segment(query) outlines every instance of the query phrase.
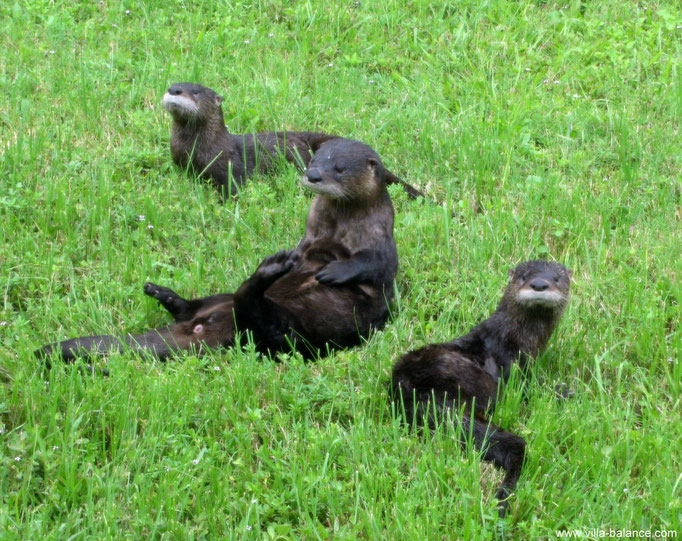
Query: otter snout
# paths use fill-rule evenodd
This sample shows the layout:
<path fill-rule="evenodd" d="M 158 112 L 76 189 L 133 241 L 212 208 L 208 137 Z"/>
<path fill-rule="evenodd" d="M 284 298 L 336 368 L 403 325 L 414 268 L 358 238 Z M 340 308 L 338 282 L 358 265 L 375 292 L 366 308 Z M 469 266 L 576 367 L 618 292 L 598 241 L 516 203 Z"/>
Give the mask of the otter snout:
<path fill-rule="evenodd" d="M 322 181 L 322 175 L 319 169 L 317 168 L 311 168 L 313 169 L 308 169 L 305 174 L 305 177 L 308 182 L 313 183 L 317 183 L 321 181 Z"/>
<path fill-rule="evenodd" d="M 530 287 L 535 291 L 540 292 L 547 290 L 549 287 L 549 283 L 546 281 L 542 279 L 535 279 L 530 283 Z"/>

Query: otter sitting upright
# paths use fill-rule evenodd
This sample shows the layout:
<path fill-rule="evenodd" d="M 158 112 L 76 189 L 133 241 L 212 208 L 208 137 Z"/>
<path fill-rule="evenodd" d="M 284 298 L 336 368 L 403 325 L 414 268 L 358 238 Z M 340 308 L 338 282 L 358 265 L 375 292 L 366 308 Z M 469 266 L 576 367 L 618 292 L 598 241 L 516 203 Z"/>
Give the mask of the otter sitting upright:
<path fill-rule="evenodd" d="M 473 423 L 472 437 L 476 448 L 483 451 L 483 458 L 507 471 L 497 494 L 500 516 L 504 516 L 508 505 L 507 500 L 517 483 L 523 464 L 525 453 L 526 440 L 489 423 L 488 412 L 494 408 L 499 380 L 507 381 L 513 363 L 524 365 L 529 357 L 535 357 L 544 350 L 568 302 L 572 272 L 559 263 L 538 260 L 522 263 L 509 272 L 509 282 L 499 306 L 490 318 L 477 325 L 466 335 L 451 342 L 429 345 L 408 353 L 398 360 L 392 371 L 392 388 L 393 398 L 398 408 L 403 408 L 406 420 L 434 428 L 438 417 L 445 418 L 448 410 L 456 412 L 458 406 L 463 404 L 462 433 L 467 435 Z"/>
<path fill-rule="evenodd" d="M 311 132 L 269 132 L 254 134 L 230 134 L 225 125 L 222 110 L 222 97 L 209 88 L 194 83 L 178 83 L 172 85 L 164 95 L 163 104 L 172 116 L 171 153 L 174 162 L 182 167 L 189 167 L 196 173 L 211 180 L 222 194 L 233 195 L 255 171 L 266 172 L 272 168 L 278 154 L 303 168 L 310 162 L 312 154 L 326 141 L 338 138 L 334 135 Z M 386 175 L 387 183 L 400 183 L 412 199 L 423 194 L 387 171 Z"/>
<path fill-rule="evenodd" d="M 254 274 L 233 294 L 222 294 L 195 300 L 185 300 L 170 289 L 151 284 L 145 284 L 144 292 L 158 300 L 176 319 L 175 325 L 138 335 L 81 337 L 45 346 L 35 353 L 44 359 L 57 351 L 67 362 L 83 354 L 95 355 L 123 349 L 142 350 L 162 359 L 177 351 L 192 349 L 227 347 L 235 342 L 235 320 L 240 331 L 251 331 L 258 350 L 265 352 L 286 351 L 293 346 L 307 359 L 325 350 L 356 345 L 374 329 L 382 327 L 388 316 L 398 262 L 396 246 L 393 236 L 393 207 L 386 186 L 386 172 L 377 154 L 365 144 L 343 139 L 335 139 L 321 145 L 303 178 L 304 184 L 317 192 L 308 215 L 305 235 L 294 250 L 280 252 L 265 259 Z"/>
<path fill-rule="evenodd" d="M 303 184 L 318 194 L 313 201 L 308 215 L 305 236 L 294 251 L 281 253 L 266 259 L 253 276 L 243 283 L 234 296 L 237 328 L 250 330 L 260 351 L 280 351 L 293 342 L 301 353 L 308 356 L 326 345 L 333 347 L 354 346 L 374 328 L 383 327 L 393 295 L 393 282 L 398 266 L 397 250 L 393 236 L 394 211 L 386 186 L 386 171 L 376 153 L 367 145 L 352 140 L 338 139 L 323 144 L 313 158 L 303 178 Z"/>

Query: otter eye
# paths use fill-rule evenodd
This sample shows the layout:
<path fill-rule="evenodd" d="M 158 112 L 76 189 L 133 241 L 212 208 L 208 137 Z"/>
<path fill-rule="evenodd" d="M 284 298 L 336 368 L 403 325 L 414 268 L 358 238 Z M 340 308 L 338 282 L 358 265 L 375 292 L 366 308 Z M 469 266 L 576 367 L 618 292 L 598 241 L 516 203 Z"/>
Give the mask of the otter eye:
<path fill-rule="evenodd" d="M 557 275 L 555 278 L 554 276 L 554 281 L 555 283 L 559 283 L 560 279 Z"/>
<path fill-rule="evenodd" d="M 200 89 L 193 89 L 192 92 L 193 95 L 197 95 L 201 93 Z"/>
<path fill-rule="evenodd" d="M 205 322 L 210 324 L 214 322 L 215 321 L 214 316 L 215 315 L 211 315 Z"/>
<path fill-rule="evenodd" d="M 336 165 L 335 164 L 334 169 L 337 173 L 343 173 L 345 169 L 342 167 L 338 165 Z"/>

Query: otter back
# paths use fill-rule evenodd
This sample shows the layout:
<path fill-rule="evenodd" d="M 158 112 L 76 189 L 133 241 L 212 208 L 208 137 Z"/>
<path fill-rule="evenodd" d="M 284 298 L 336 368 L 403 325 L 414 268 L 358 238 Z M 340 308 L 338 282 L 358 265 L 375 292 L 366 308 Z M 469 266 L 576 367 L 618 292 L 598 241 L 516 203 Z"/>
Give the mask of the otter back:
<path fill-rule="evenodd" d="M 164 95 L 163 104 L 172 117 L 171 154 L 174 162 L 181 167 L 191 169 L 194 173 L 211 180 L 219 191 L 224 194 L 234 195 L 245 180 L 256 172 L 268 173 L 277 163 L 279 157 L 297 165 L 302 169 L 308 165 L 314 152 L 325 142 L 337 138 L 337 136 L 320 132 L 276 131 L 253 134 L 230 134 L 225 126 L 222 109 L 223 98 L 210 88 L 191 83 L 178 83 L 172 85 Z M 415 198 L 423 194 L 390 173 L 391 183 L 400 183 L 411 198 Z"/>

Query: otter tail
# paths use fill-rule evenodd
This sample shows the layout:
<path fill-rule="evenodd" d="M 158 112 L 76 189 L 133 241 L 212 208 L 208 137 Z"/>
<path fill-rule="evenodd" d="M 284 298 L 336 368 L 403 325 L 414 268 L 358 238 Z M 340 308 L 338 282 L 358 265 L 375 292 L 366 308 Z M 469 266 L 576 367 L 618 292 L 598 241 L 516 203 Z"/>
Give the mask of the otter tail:
<path fill-rule="evenodd" d="M 469 436 L 477 450 L 482 452 L 482 458 L 505 471 L 505 476 L 496 494 L 499 516 L 504 517 L 508 507 L 508 499 L 517 484 L 522 469 L 525 456 L 526 443 L 524 439 L 493 424 L 471 416 L 466 411 L 461 416 L 457 414 L 458 401 L 449 399 L 443 391 L 430 390 L 428 394 L 413 387 L 408 378 L 398 377 L 393 380 L 393 397 L 397 410 L 402 413 L 407 423 L 434 430 L 446 420 L 453 422 L 459 427 L 461 436 L 460 443 L 466 446 Z"/>
<path fill-rule="evenodd" d="M 47 345 L 38 349 L 33 353 L 36 357 L 44 362 L 47 368 L 51 368 L 51 359 L 59 355 L 64 362 L 71 363 L 81 357 L 94 357 L 122 351 L 127 348 L 133 351 L 144 351 L 162 360 L 168 357 L 177 348 L 171 334 L 162 329 L 139 335 L 114 336 L 110 335 L 90 336 L 75 338 Z"/>
<path fill-rule="evenodd" d="M 416 199 L 419 197 L 425 197 L 423 193 L 419 190 L 415 188 L 398 177 L 391 172 L 385 169 L 385 180 L 387 184 L 397 184 L 401 185 L 404 190 L 407 194 L 410 199 Z"/>

